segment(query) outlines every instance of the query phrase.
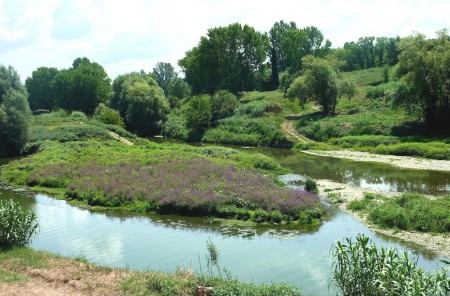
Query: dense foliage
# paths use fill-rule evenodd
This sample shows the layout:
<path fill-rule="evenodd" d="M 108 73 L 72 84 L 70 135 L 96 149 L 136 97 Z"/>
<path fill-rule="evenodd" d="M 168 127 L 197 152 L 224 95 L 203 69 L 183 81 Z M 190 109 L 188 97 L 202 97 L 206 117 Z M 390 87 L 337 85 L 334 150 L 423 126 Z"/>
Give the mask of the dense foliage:
<path fill-rule="evenodd" d="M 14 246 L 23 246 L 29 243 L 29 242 L 36 232 L 38 227 L 37 217 L 34 212 L 25 210 L 16 202 L 12 200 L 0 200 L 0 248 L 8 248 Z"/>
<path fill-rule="evenodd" d="M 77 58 L 73 63 L 71 68 L 62 70 L 54 77 L 53 88 L 56 100 L 56 105 L 61 108 L 68 111 L 81 111 L 91 116 L 99 103 L 104 103 L 108 100 L 111 89 L 110 84 L 110 80 L 107 74 L 101 65 L 86 58 Z"/>
<path fill-rule="evenodd" d="M 304 70 L 303 76 L 301 78 L 297 78 L 288 90 L 288 96 L 293 98 L 298 97 L 302 106 L 306 102 L 306 98 L 310 98 L 321 106 L 323 111 L 325 114 L 334 113 L 339 96 L 338 81 L 338 77 L 336 72 L 328 61 L 324 59 L 316 58 L 312 56 L 307 56 L 302 59 Z"/>
<path fill-rule="evenodd" d="M 351 238 L 347 238 L 342 242 L 338 241 L 336 245 L 332 248 L 333 261 L 333 269 L 332 278 L 342 295 L 350 296 L 353 295 L 372 295 L 376 296 L 393 295 L 447 295 L 450 291 L 450 280 L 447 275 L 447 270 L 443 269 L 433 274 L 427 273 L 421 269 L 417 268 L 417 260 L 410 259 L 407 252 L 400 252 L 395 249 L 383 247 L 379 248 L 371 242 L 369 238 L 363 235 L 357 235 L 355 242 Z"/>
<path fill-rule="evenodd" d="M 188 97 L 190 94 L 190 88 L 188 84 L 182 79 L 178 75 L 174 68 L 170 63 L 158 62 L 153 69 L 152 74 L 160 87 L 164 90 L 164 93 L 167 98 L 174 97 L 180 99 Z"/>
<path fill-rule="evenodd" d="M 400 41 L 400 37 L 380 37 L 368 36 L 359 38 L 357 42 L 351 41 L 344 44 L 343 48 L 333 49 L 332 54 L 334 56 L 343 62 L 342 67 L 343 71 L 352 71 L 360 69 L 365 69 L 384 66 L 385 65 L 394 66 L 398 61 L 399 50 L 398 45 Z"/>
<path fill-rule="evenodd" d="M 186 109 L 184 111 L 184 115 L 186 119 L 186 125 L 189 130 L 189 138 L 194 141 L 200 140 L 204 133 L 211 125 L 212 119 L 211 101 L 209 95 L 202 95 L 198 96 L 191 98 L 187 105 Z"/>
<path fill-rule="evenodd" d="M 26 90 L 22 84 L 16 71 L 10 66 L 8 68 L 0 64 L 0 149 L 0 156 L 16 155 L 22 152 L 28 140 L 28 122 L 30 114 L 30 110 L 27 98 L 27 94 Z"/>
<path fill-rule="evenodd" d="M 106 124 L 110 124 L 120 126 L 120 127 L 124 127 L 125 125 L 123 120 L 118 111 L 114 109 L 107 107 L 104 103 L 100 103 L 95 110 L 94 113 L 93 117 Z"/>
<path fill-rule="evenodd" d="M 421 115 L 425 120 L 432 130 L 447 133 L 450 125 L 450 38 L 446 30 L 438 32 L 437 38 L 427 40 L 424 35 L 419 34 L 402 40 L 399 46 L 401 53 L 399 57 L 399 74 L 404 74 L 403 79 L 410 90 L 401 99 L 400 104 L 416 106 L 419 110 Z"/>
<path fill-rule="evenodd" d="M 29 94 L 29 102 L 31 110 L 37 110 L 41 109 L 48 110 L 53 110 L 56 106 L 56 101 L 53 81 L 55 77 L 59 72 L 57 68 L 40 67 L 32 72 L 32 76 L 27 78 L 25 83 L 27 90 Z"/>
<path fill-rule="evenodd" d="M 450 197 L 439 198 L 434 201 L 424 196 L 413 194 L 405 194 L 393 198 L 385 199 L 381 196 L 376 196 L 367 194 L 363 200 L 352 201 L 349 205 L 349 209 L 356 211 L 361 211 L 368 214 L 369 220 L 374 223 L 383 227 L 392 228 L 397 228 L 403 230 L 427 232 L 436 232 L 443 233 L 450 232 Z"/>
<path fill-rule="evenodd" d="M 247 25 L 243 26 L 236 23 L 225 27 L 218 27 L 209 29 L 206 37 L 201 37 L 199 44 L 195 47 L 186 53 L 186 57 L 180 60 L 179 64 L 182 68 L 186 76 L 186 80 L 191 86 L 194 94 L 207 93 L 212 94 L 220 90 L 227 90 L 236 94 L 242 91 L 255 89 L 258 75 L 263 69 L 269 44 L 267 36 L 258 32 L 253 28 Z"/>
<path fill-rule="evenodd" d="M 169 103 L 167 99 L 164 95 L 164 91 L 160 88 L 155 80 L 149 75 L 142 72 L 140 73 L 130 73 L 118 76 L 113 82 L 113 95 L 110 101 L 111 107 L 119 110 L 120 114 L 125 120 L 125 124 L 128 130 L 132 131 L 140 135 L 149 136 L 160 133 L 169 111 Z"/>

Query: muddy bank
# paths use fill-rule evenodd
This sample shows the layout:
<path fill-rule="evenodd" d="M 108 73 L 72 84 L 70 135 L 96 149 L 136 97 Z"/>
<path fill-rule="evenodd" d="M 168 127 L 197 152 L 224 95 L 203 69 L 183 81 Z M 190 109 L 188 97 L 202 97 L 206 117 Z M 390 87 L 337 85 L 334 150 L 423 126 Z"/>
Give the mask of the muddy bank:
<path fill-rule="evenodd" d="M 424 170 L 441 171 L 450 172 L 450 160 L 442 160 L 428 159 L 404 156 L 383 155 L 364 152 L 353 151 L 345 150 L 327 151 L 317 150 L 307 150 L 302 152 L 313 155 L 347 159 L 355 161 L 370 162 L 376 162 L 383 163 L 402 168 Z"/>
<path fill-rule="evenodd" d="M 338 203 L 339 208 L 346 212 L 351 216 L 361 221 L 369 228 L 379 233 L 417 244 L 446 258 L 450 258 L 450 234 L 434 234 L 419 232 L 402 231 L 397 229 L 382 229 L 372 224 L 363 216 L 358 213 L 348 210 L 347 206 L 350 201 L 364 198 L 364 193 L 370 193 L 381 194 L 390 197 L 401 195 L 399 192 L 385 191 L 381 191 L 365 189 L 328 180 L 316 180 L 317 184 L 320 191 L 320 195 L 328 197 L 332 200 L 340 199 L 341 203 Z"/>

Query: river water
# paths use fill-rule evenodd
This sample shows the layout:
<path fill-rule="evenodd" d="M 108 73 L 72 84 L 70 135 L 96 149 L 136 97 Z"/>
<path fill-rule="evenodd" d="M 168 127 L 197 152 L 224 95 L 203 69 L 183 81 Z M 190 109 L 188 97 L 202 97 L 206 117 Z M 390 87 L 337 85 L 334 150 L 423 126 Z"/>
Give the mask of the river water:
<path fill-rule="evenodd" d="M 270 229 L 262 227 L 245 229 L 228 226 L 220 226 L 199 218 L 182 218 L 175 216 L 166 216 L 130 217 L 117 212 L 96 213 L 68 205 L 65 201 L 57 200 L 42 194 L 19 192 L 3 188 L 0 192 L 0 199 L 12 198 L 20 202 L 24 207 L 35 210 L 39 219 L 40 231 L 30 245 L 34 248 L 48 251 L 66 256 L 82 256 L 95 263 L 108 266 L 123 267 L 139 270 L 149 269 L 170 272 L 181 266 L 185 268 L 193 267 L 196 271 L 200 271 L 199 264 L 206 265 L 206 242 L 210 238 L 220 251 L 220 265 L 244 281 L 265 282 L 284 282 L 301 286 L 306 295 L 320 295 L 335 294 L 333 290 L 329 291 L 328 284 L 331 263 L 330 249 L 335 242 L 347 236 L 354 236 L 359 233 L 369 235 L 379 246 L 392 246 L 409 251 L 418 257 L 418 264 L 425 269 L 432 270 L 440 267 L 438 260 L 443 259 L 430 252 L 425 251 L 418 246 L 375 234 L 361 223 L 330 205 L 329 209 L 331 218 L 315 229 Z M 423 188 L 427 190 L 445 191 L 442 187 L 449 186 L 443 180 L 437 184 L 419 179 L 425 186 L 415 182 L 416 178 L 407 181 L 413 185 L 398 184 L 392 179 L 387 183 L 398 188 Z M 293 169 L 294 173 L 305 174 L 300 168 L 299 160 L 289 155 L 275 157 L 284 165 Z M 314 177 L 313 164 L 306 175 Z M 279 149 L 273 151 L 270 153 L 279 153 Z M 354 166 L 359 171 L 359 164 Z"/>

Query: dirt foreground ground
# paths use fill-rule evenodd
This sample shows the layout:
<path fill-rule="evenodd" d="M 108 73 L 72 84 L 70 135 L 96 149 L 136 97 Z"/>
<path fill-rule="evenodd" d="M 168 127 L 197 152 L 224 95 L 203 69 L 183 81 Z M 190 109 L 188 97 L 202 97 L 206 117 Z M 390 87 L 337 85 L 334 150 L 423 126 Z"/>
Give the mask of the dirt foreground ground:
<path fill-rule="evenodd" d="M 131 272 L 94 266 L 94 265 L 63 258 L 49 258 L 45 260 L 45 267 L 40 267 L 23 266 L 18 268 L 17 262 L 11 261 L 0 262 L 0 271 L 8 272 L 12 272 L 26 278 L 26 281 L 10 283 L 0 283 L 0 295 L 40 296 L 44 295 L 49 296 L 74 295 L 94 295 L 98 296 L 109 295 L 121 295 L 119 288 L 119 281 L 129 276 Z"/>

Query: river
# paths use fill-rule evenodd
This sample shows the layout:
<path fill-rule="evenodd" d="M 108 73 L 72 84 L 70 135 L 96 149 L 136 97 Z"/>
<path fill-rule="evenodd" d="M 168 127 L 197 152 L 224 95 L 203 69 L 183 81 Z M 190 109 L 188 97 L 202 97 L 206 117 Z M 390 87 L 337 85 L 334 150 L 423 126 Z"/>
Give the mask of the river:
<path fill-rule="evenodd" d="M 132 217 L 113 211 L 109 213 L 96 213 L 68 205 L 65 201 L 57 200 L 42 194 L 35 194 L 27 192 L 17 192 L 3 187 L 0 191 L 0 199 L 12 198 L 20 202 L 24 207 L 35 210 L 39 219 L 40 231 L 30 245 L 34 248 L 48 251 L 66 256 L 81 256 L 95 263 L 107 266 L 124 267 L 139 270 L 151 269 L 169 272 L 174 271 L 180 266 L 188 269 L 190 265 L 199 272 L 199 263 L 206 265 L 206 242 L 210 238 L 220 251 L 220 265 L 242 280 L 259 282 L 284 282 L 301 286 L 306 295 L 320 295 L 335 294 L 327 288 L 331 266 L 330 249 L 337 240 L 360 233 L 370 236 L 379 246 L 392 246 L 409 251 L 418 257 L 418 265 L 427 270 L 439 268 L 438 260 L 443 259 L 415 245 L 375 234 L 361 223 L 331 205 L 329 209 L 331 218 L 315 229 L 302 230 L 270 229 L 263 227 L 258 228 L 240 229 L 230 226 L 220 226 L 200 218 L 185 218 L 155 215 L 144 217 Z M 346 167 L 346 173 L 329 172 L 339 167 L 334 161 L 326 158 L 316 159 L 316 163 L 308 156 L 296 157 L 282 149 L 263 149 L 262 153 L 269 154 L 296 173 L 314 178 L 318 173 L 317 167 L 323 167 L 328 173 L 325 178 L 337 181 L 350 180 L 349 176 L 360 176 L 359 181 L 345 181 L 355 183 L 360 182 L 363 175 L 369 185 L 375 180 L 381 180 L 388 186 L 406 191 L 433 192 L 445 192 L 448 187 L 448 175 L 443 174 L 438 182 L 425 176 L 434 172 L 407 171 L 406 174 L 418 174 L 413 178 L 401 178 L 406 171 L 383 166 L 374 171 L 366 171 L 365 164 L 346 161 L 341 165 Z M 392 177 L 384 176 L 383 170 L 393 171 Z M 344 180 L 332 176 L 341 175 Z M 397 180 L 393 175 L 399 175 Z"/>

